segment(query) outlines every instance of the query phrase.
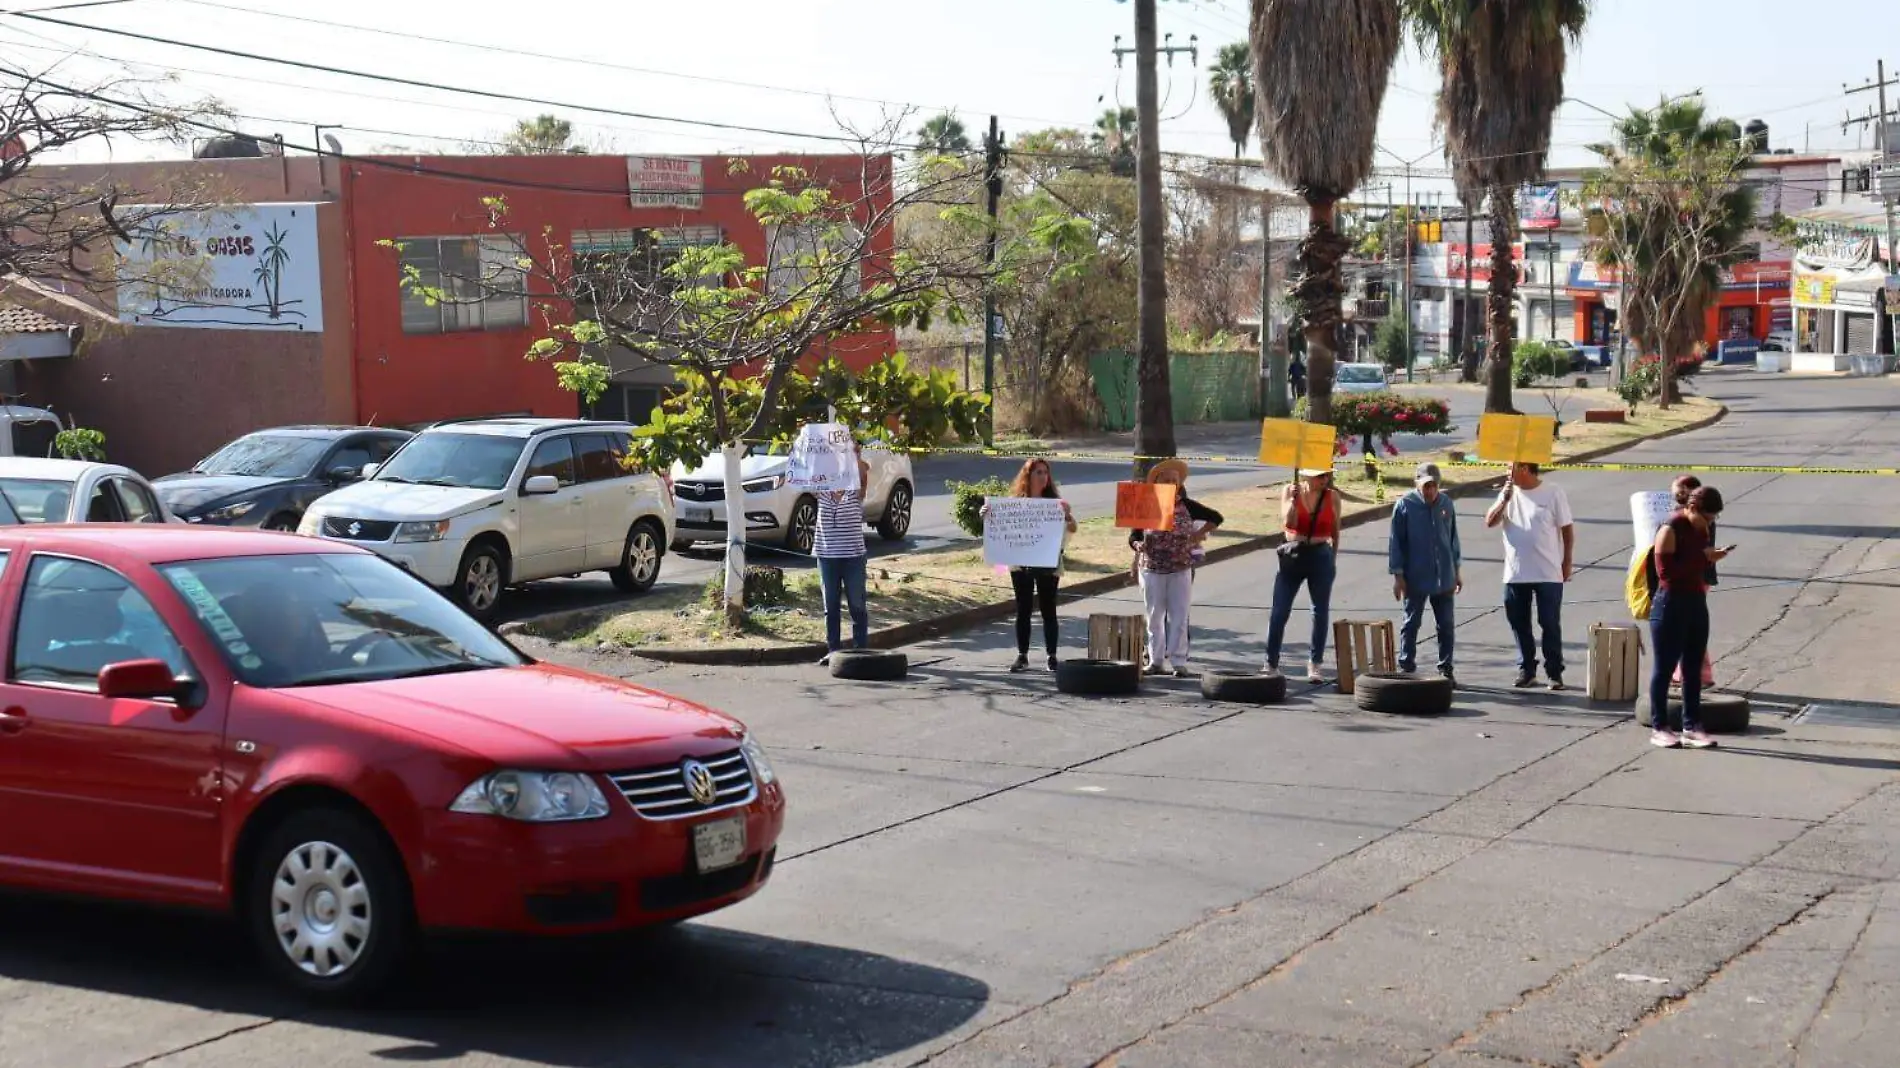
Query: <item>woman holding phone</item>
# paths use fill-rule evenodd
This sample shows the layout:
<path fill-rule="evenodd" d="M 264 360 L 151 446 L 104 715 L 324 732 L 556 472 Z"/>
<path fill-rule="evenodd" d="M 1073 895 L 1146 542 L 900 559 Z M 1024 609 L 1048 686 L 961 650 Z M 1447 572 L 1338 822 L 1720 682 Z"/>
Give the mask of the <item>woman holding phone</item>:
<path fill-rule="evenodd" d="M 1671 493 L 1677 509 L 1686 507 L 1691 493 L 1702 486 L 1700 479 L 1689 473 L 1676 478 L 1672 484 Z M 1701 685 L 1705 690 L 1714 685 L 1712 661 L 1706 651 L 1701 662 Z M 1716 569 L 1712 563 L 1707 570 L 1706 581 L 1711 588 L 1718 582 Z M 1680 687 L 1682 683 L 1683 665 L 1679 664 L 1672 679 L 1672 686 Z M 1720 541 L 1713 522 L 1710 529 L 1710 541 Z"/>
<path fill-rule="evenodd" d="M 1042 617 L 1044 641 L 1050 671 L 1056 670 L 1059 627 L 1057 612 L 1057 593 L 1062 570 L 1060 556 L 1055 568 L 1011 567 L 1010 574 L 1016 602 L 1016 632 L 1018 655 L 1011 668 L 1011 673 L 1027 670 L 1034 609 L 1039 608 Z M 1061 499 L 1047 460 L 1032 457 L 1024 463 L 1008 492 L 1011 497 Z M 1070 507 L 1065 500 L 1062 506 L 1066 522 L 1064 546 L 1078 528 Z M 986 503 L 980 512 L 988 518 L 989 507 Z"/>
<path fill-rule="evenodd" d="M 1720 492 L 1705 484 L 1689 492 L 1684 506 L 1658 531 L 1653 548 L 1659 583 L 1649 616 L 1656 657 L 1650 685 L 1652 744 L 1664 748 L 1686 747 L 1703 749 L 1715 747 L 1715 742 L 1702 728 L 1700 714 L 1702 682 L 1699 670 L 1683 672 L 1680 721 L 1670 718 L 1670 680 L 1680 665 L 1698 665 L 1707 653 L 1710 631 L 1708 575 L 1713 565 L 1726 557 L 1735 546 L 1717 547 L 1713 540 L 1715 521 L 1724 508 Z"/>

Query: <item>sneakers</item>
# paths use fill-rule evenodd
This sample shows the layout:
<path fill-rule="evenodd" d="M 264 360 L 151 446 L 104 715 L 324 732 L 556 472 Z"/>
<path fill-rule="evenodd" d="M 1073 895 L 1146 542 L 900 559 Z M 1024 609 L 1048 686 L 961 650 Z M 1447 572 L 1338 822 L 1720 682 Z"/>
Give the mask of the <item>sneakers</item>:
<path fill-rule="evenodd" d="M 1144 674 L 1155 676 L 1171 675 L 1173 671 L 1167 659 L 1156 662 L 1151 662 L 1144 666 Z"/>
<path fill-rule="evenodd" d="M 1193 673 L 1189 667 L 1184 664 L 1175 666 L 1173 670 L 1174 677 L 1181 678 L 1189 678 L 1193 676 Z"/>
<path fill-rule="evenodd" d="M 1009 669 L 1010 673 L 1021 673 L 1027 669 L 1028 663 L 1026 655 L 1019 654 Z"/>
<path fill-rule="evenodd" d="M 1554 692 L 1560 692 L 1564 691 L 1568 688 L 1560 675 L 1551 676 L 1548 686 L 1549 691 Z"/>
<path fill-rule="evenodd" d="M 1694 749 L 1711 749 L 1717 746 L 1717 742 L 1704 731 L 1700 730 L 1682 732 L 1680 739 L 1682 746 Z"/>
<path fill-rule="evenodd" d="M 1455 689 L 1457 683 L 1455 674 L 1453 669 L 1449 667 L 1443 667 L 1438 669 L 1438 675 L 1451 683 Z"/>
<path fill-rule="evenodd" d="M 831 654 L 828 652 L 817 661 L 817 666 L 824 667 L 828 667 L 831 661 Z"/>
<path fill-rule="evenodd" d="M 1676 733 L 1662 729 L 1652 730 L 1650 744 L 1659 748 L 1677 748 L 1680 744 L 1680 738 Z"/>
<path fill-rule="evenodd" d="M 1521 671 L 1513 684 L 1514 688 L 1523 689 L 1531 688 L 1536 682 L 1536 678 L 1534 672 L 1530 671 Z"/>
<path fill-rule="evenodd" d="M 1323 684 L 1325 680 L 1321 669 L 1321 665 L 1317 662 L 1309 662 L 1308 667 L 1307 681 L 1311 684 L 1318 685 Z"/>
<path fill-rule="evenodd" d="M 1053 672 L 1058 670 L 1058 657 L 1054 654 L 1049 654 L 1047 661 L 1048 669 Z"/>

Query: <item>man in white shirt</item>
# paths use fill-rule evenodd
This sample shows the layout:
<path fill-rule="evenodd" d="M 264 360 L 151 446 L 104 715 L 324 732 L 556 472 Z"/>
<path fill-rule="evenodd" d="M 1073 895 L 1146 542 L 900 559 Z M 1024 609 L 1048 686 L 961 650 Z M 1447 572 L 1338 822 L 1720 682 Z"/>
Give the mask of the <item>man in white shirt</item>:
<path fill-rule="evenodd" d="M 1514 686 L 1525 689 L 1536 683 L 1538 646 L 1532 625 L 1534 604 L 1537 628 L 1541 630 L 1544 665 L 1552 691 L 1564 690 L 1561 624 L 1562 590 L 1573 574 L 1574 525 L 1570 505 L 1561 486 L 1542 483 L 1537 464 L 1513 464 L 1505 488 L 1485 516 L 1486 527 L 1504 527 L 1504 610 L 1519 647 L 1519 673 Z"/>

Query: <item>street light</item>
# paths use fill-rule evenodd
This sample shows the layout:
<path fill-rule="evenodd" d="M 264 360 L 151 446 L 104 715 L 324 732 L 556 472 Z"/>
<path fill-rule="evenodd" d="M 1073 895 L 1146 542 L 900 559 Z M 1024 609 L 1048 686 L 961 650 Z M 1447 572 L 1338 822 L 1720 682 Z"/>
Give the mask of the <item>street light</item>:
<path fill-rule="evenodd" d="M 1411 288 L 1412 257 L 1409 235 L 1404 247 L 1405 251 L 1403 302 L 1402 306 L 1407 352 L 1406 375 L 1408 383 L 1413 382 L 1415 354 L 1412 331 Z M 1435 142 L 1432 148 L 1409 161 L 1381 145 L 1375 145 L 1378 149 L 1401 163 L 1405 169 L 1408 228 L 1416 224 L 1411 211 L 1412 195 L 1412 167 L 1442 149 L 1443 145 Z"/>

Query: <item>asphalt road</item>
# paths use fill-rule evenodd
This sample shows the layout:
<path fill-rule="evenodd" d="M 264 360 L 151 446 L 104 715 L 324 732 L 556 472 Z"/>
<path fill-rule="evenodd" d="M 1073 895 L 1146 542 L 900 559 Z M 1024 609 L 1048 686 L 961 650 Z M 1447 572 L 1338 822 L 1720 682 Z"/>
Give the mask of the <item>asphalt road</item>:
<path fill-rule="evenodd" d="M 741 907 L 648 939 L 581 947 L 463 944 L 440 949 L 429 971 L 384 1006 L 315 1012 L 258 983 L 229 927 L 215 920 L 0 897 L 0 1064 L 8 1068 L 245 1068 L 262 1063 L 360 1068 L 411 1061 L 463 1068 L 739 1068 L 846 1065 L 1395 1068 L 1891 1065 L 1900 1023 L 1900 706 L 1881 650 L 1900 624 L 1900 479 L 1761 474 L 1711 477 L 1729 496 L 1724 526 L 1742 548 L 1722 573 L 1714 640 L 1718 683 L 1757 694 L 1757 730 L 1708 753 L 1654 751 L 1623 708 L 1568 694 L 1508 691 L 1512 654 L 1496 607 L 1500 549 L 1475 500 L 1459 501 L 1468 588 L 1459 605 L 1460 696 L 1451 716 L 1427 721 L 1358 713 L 1340 695 L 1296 686 L 1287 706 L 1261 708 L 1205 703 L 1190 682 L 1154 681 L 1133 699 L 1083 699 L 1054 694 L 1046 673 L 1003 673 L 1014 648 L 1004 623 L 911 648 L 912 676 L 901 684 L 839 684 L 813 668 L 683 668 L 549 651 L 746 717 L 772 750 L 793 806 L 771 886 Z M 1736 410 L 1716 428 L 1630 450 L 1626 462 L 1872 465 L 1900 452 L 1900 383 L 1718 375 L 1705 386 Z M 1579 521 L 1579 574 L 1566 593 L 1566 653 L 1580 682 L 1586 627 L 1619 619 L 1630 493 L 1667 484 L 1668 472 L 1564 475 Z M 1257 664 L 1272 556 L 1260 553 L 1207 568 L 1196 583 L 1195 656 L 1204 667 Z M 1380 535 L 1347 530 L 1335 611 L 1354 618 L 1392 618 Z M 1078 649 L 1088 612 L 1134 610 L 1125 590 L 1064 608 L 1064 643 Z M 1857 702 L 1885 727 L 1821 726 L 1808 701 Z M 1288 659 L 1303 655 L 1305 619 L 1296 615 Z"/>
<path fill-rule="evenodd" d="M 929 548 L 968 538 L 952 521 L 950 482 L 973 482 L 992 476 L 1008 481 L 1018 472 L 1024 458 L 951 454 L 918 459 L 914 464 L 916 492 L 911 533 L 901 542 L 888 544 L 867 530 L 867 539 L 873 556 Z M 1260 432 L 1258 422 L 1187 425 L 1177 429 L 1177 450 L 1181 455 L 1239 457 L 1241 462 L 1192 464 L 1189 492 L 1201 494 L 1260 486 L 1285 477 L 1284 470 L 1263 468 L 1249 459 L 1258 453 Z M 1129 461 L 1065 459 L 1051 461 L 1060 490 L 1080 518 L 1112 514 L 1116 483 L 1131 477 Z M 624 599 L 601 574 L 541 583 L 512 594 L 504 618 L 520 619 L 544 613 L 613 603 Z M 664 562 L 659 585 L 701 585 L 720 569 L 718 545 L 703 545 L 684 554 L 669 553 Z M 1473 432 L 1483 407 L 1481 393 L 1473 387 L 1402 385 L 1399 391 L 1448 400 L 1454 423 L 1466 433 Z M 1058 442 L 1055 451 L 1133 453 L 1132 435 L 1120 434 Z M 1403 457 L 1443 447 L 1446 438 L 1432 435 L 1396 435 L 1391 442 Z M 763 545 L 749 550 L 751 562 L 787 567 L 810 567 L 809 560 Z M 1533 410 L 1537 400 L 1526 399 L 1526 410 Z"/>

